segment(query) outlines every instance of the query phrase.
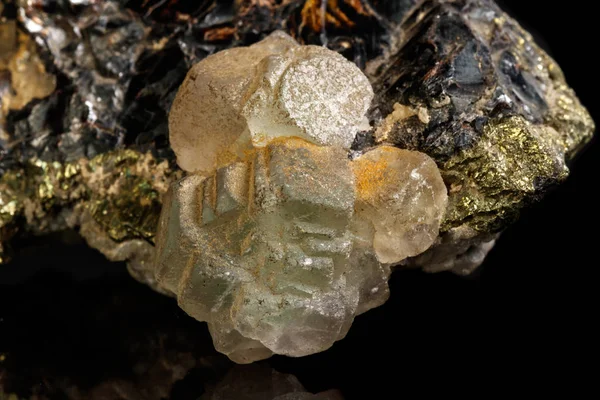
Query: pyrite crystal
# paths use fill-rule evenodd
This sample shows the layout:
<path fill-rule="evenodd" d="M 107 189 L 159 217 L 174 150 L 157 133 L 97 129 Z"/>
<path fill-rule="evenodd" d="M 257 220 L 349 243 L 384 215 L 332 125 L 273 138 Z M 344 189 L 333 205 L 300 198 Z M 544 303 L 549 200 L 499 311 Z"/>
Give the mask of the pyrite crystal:
<path fill-rule="evenodd" d="M 208 2 L 52 1 L 38 2 L 23 0 L 0 2 L 0 261 L 8 260 L 10 239 L 73 228 L 112 260 L 128 260 L 131 274 L 156 289 L 177 296 L 182 307 L 195 318 L 208 321 L 218 348 L 236 360 L 245 362 L 277 353 L 300 355 L 322 350 L 345 334 L 354 315 L 385 302 L 390 266 L 469 274 L 482 262 L 498 235 L 518 217 L 519 211 L 566 178 L 570 161 L 592 137 L 595 126 L 555 63 L 520 26 L 489 0 L 345 0 L 325 2 L 319 0 Z"/>

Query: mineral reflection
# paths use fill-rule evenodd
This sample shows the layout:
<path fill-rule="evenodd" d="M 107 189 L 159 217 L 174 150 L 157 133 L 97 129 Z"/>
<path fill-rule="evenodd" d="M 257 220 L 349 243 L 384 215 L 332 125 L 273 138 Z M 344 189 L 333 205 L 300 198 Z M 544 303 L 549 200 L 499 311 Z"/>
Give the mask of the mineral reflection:
<path fill-rule="evenodd" d="M 215 386 L 210 388 L 199 400 L 225 400 L 229 399 L 252 400 L 343 400 L 342 395 L 336 390 L 330 390 L 315 394 L 308 392 L 302 385 L 295 376 L 279 372 L 259 363 L 250 365 L 236 366 L 231 369 Z"/>
<path fill-rule="evenodd" d="M 426 251 L 436 240 L 447 203 L 446 188 L 435 162 L 423 153 L 386 146 L 375 147 L 351 161 L 348 148 L 361 125 L 372 97 L 372 89 L 358 68 L 327 49 L 296 45 L 288 36 L 278 33 L 249 48 L 218 53 L 195 66 L 183 83 L 170 116 L 171 133 L 180 166 L 196 172 L 174 183 L 166 197 L 157 234 L 157 259 L 154 273 L 158 286 L 176 296 L 181 307 L 197 320 L 207 321 L 216 348 L 238 363 L 248 363 L 277 354 L 301 356 L 323 351 L 345 336 L 355 316 L 385 302 L 390 266 Z M 336 79 L 332 67 L 341 66 Z M 216 116 L 205 114 L 212 109 Z"/>

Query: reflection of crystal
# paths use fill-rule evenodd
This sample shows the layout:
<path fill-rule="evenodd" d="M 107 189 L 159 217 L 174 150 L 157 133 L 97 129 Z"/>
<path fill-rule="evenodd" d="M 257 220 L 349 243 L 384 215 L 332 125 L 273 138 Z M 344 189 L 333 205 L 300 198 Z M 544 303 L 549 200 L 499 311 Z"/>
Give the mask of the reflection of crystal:
<path fill-rule="evenodd" d="M 309 393 L 295 377 L 291 375 L 280 373 L 266 366 L 258 364 L 243 366 L 237 366 L 233 368 L 219 381 L 215 387 L 209 389 L 199 400 L 227 400 L 231 399 L 250 400 L 342 400 L 343 398 L 339 392 L 335 390 L 330 390 L 316 394 Z"/>
<path fill-rule="evenodd" d="M 216 166 L 240 155 L 253 146 L 263 146 L 277 136 L 296 136 L 321 145 L 334 145 L 349 148 L 357 131 L 368 127 L 365 115 L 373 97 L 373 91 L 367 79 L 357 67 L 337 53 L 317 46 L 300 46 L 290 36 L 276 31 L 264 40 L 249 47 L 233 48 L 210 56 L 198 63 L 190 70 L 175 99 L 169 118 L 171 144 L 178 157 L 178 164 L 186 171 L 212 172 Z"/>
<path fill-rule="evenodd" d="M 181 307 L 196 319 L 208 322 L 217 349 L 238 362 L 249 362 L 267 357 L 273 353 L 301 356 L 325 350 L 346 334 L 356 314 L 382 304 L 388 297 L 387 281 L 390 265 L 426 250 L 435 240 L 446 203 L 446 190 L 435 163 L 424 154 L 384 146 L 375 149 L 351 162 L 342 147 L 321 147 L 302 140 L 289 138 L 276 140 L 264 148 L 257 149 L 245 160 L 222 167 L 212 176 L 192 175 L 175 183 L 165 201 L 163 214 L 158 230 L 156 277 L 159 284 L 176 295 Z"/>

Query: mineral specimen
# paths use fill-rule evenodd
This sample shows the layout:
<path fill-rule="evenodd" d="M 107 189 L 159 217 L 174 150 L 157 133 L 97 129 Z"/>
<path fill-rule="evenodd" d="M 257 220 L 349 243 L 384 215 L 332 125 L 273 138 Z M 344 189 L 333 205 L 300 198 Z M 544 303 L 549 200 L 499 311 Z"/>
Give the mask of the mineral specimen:
<path fill-rule="evenodd" d="M 0 2 L 0 96 L 3 107 L 0 118 L 0 261 L 7 261 L 4 245 L 15 236 L 39 235 L 76 226 L 92 245 L 114 260 L 128 259 L 133 275 L 155 287 L 153 259 L 157 220 L 167 185 L 180 177 L 169 142 L 167 114 L 178 89 L 190 67 L 201 61 L 218 60 L 220 50 L 251 54 L 263 45 L 252 45 L 277 30 L 283 30 L 302 45 L 321 45 L 337 52 L 363 70 L 373 88 L 373 100 L 367 114 L 372 130 L 362 123 L 369 89 L 351 64 L 329 55 L 326 62 L 348 72 L 341 77 L 319 66 L 322 49 L 298 50 L 298 44 L 279 32 L 268 40 L 280 43 L 252 67 L 236 72 L 239 85 L 248 85 L 242 107 L 236 98 L 221 97 L 224 108 L 230 107 L 232 119 L 223 121 L 223 129 L 238 120 L 243 131 L 222 137 L 229 152 L 206 168 L 207 180 L 229 165 L 245 164 L 269 146 L 262 117 L 268 112 L 285 117 L 278 135 L 289 129 L 311 143 L 345 146 L 353 139 L 350 154 L 353 173 L 384 157 L 372 148 L 388 146 L 425 153 L 436 162 L 448 191 L 448 205 L 438 236 L 429 250 L 412 257 L 420 248 L 409 246 L 399 254 L 385 228 L 403 229 L 412 216 L 372 217 L 373 209 L 386 209 L 360 188 L 369 184 L 355 176 L 355 209 L 350 220 L 371 216 L 373 227 L 380 227 L 371 244 L 374 258 L 407 256 L 399 266 L 468 274 L 481 263 L 497 237 L 518 216 L 519 210 L 537 200 L 567 176 L 569 162 L 591 138 L 595 125 L 564 79 L 560 69 L 520 26 L 489 0 L 343 0 L 326 2 L 317 0 L 206 2 L 158 1 L 17 1 Z M 303 118 L 305 110 L 313 115 L 314 109 L 290 109 L 279 85 L 293 88 L 305 75 L 296 73 L 301 65 L 312 69 L 339 86 L 348 99 L 323 94 L 332 108 L 320 107 L 319 117 L 341 108 L 347 99 L 351 105 L 345 120 L 333 112 L 331 127 L 348 127 L 333 134 Z M 364 103 L 353 101 L 352 90 L 359 87 Z M 357 84 L 344 86 L 342 80 L 355 75 Z M 386 291 L 385 282 L 374 282 L 371 287 Z M 188 170 L 196 170 L 192 151 Z M 230 198 L 227 208 L 245 198 Z M 205 103 L 197 103 L 196 112 L 204 112 Z M 251 56 L 239 63 L 249 67 Z M 216 139 L 210 136 L 205 143 L 213 145 Z M 358 303 L 372 307 L 367 299 Z M 322 95 L 318 89 L 308 96 Z M 381 301 L 375 294 L 373 304 Z"/>
<path fill-rule="evenodd" d="M 589 141 L 595 128 L 592 120 L 565 82 L 564 76 L 554 61 L 535 44 L 530 35 L 489 0 L 422 1 L 412 9 L 401 25 L 404 36 L 396 51 L 384 64 L 374 64 L 371 78 L 375 89 L 375 109 L 385 117 L 375 131 L 375 141 L 424 152 L 435 160 L 449 189 L 449 205 L 438 242 L 426 253 L 405 263 L 434 272 L 447 270 L 467 275 L 480 265 L 499 233 L 517 218 L 520 209 L 538 199 L 551 187 L 563 181 L 568 174 L 567 163 L 576 152 Z"/>
<path fill-rule="evenodd" d="M 490 0 L 372 1 L 310 2 L 240 2 L 229 8 L 218 2 L 193 6 L 178 2 L 137 4 L 113 2 L 49 2 L 47 6 L 37 6 L 35 2 L 19 1 L 3 8 L 1 25 L 3 55 L 42 53 L 47 62 L 30 70 L 44 73 L 50 85 L 56 75 L 62 79 L 59 90 L 44 99 L 30 101 L 23 110 L 5 109 L 6 121 L 1 120 L 0 167 L 4 182 L 25 173 L 29 183 L 32 159 L 62 165 L 125 147 L 141 154 L 151 149 L 158 162 L 172 159 L 167 140 L 167 115 L 176 92 L 190 66 L 203 59 L 208 62 L 212 53 L 238 45 L 250 46 L 230 51 L 255 53 L 257 39 L 281 28 L 303 44 L 327 45 L 363 68 L 374 88 L 373 106 L 368 115 L 374 130 L 357 136 L 352 148 L 358 155 L 379 142 L 424 152 L 436 161 L 450 190 L 449 209 L 436 245 L 424 254 L 402 263 L 431 271 L 446 270 L 467 274 L 479 265 L 501 230 L 517 217 L 520 208 L 540 198 L 546 190 L 566 177 L 565 163 L 590 139 L 595 126 L 566 83 L 557 65 L 533 42 L 532 38 Z M 279 83 L 291 82 L 300 75 L 267 69 L 271 65 L 309 65 L 318 58 L 318 50 L 307 59 L 292 56 L 298 45 L 283 34 L 275 34 L 268 65 L 262 64 L 247 95 L 255 99 L 233 113 L 242 126 L 249 121 L 257 135 L 238 140 L 242 148 L 254 139 L 261 146 L 260 121 L 253 110 L 285 111 L 273 102 L 282 93 L 270 91 L 267 75 Z M 32 218 L 23 218 L 25 198 L 39 208 L 41 199 L 29 196 L 35 189 L 13 186 L 9 196 L 0 193 L 0 243 L 5 244 L 13 235 L 48 232 L 65 224 L 47 223 L 41 230 Z M 0 72 L 0 94 L 3 104 L 15 96 L 12 73 Z M 64 218 L 70 211 L 61 211 L 66 203 L 45 199 L 48 218 Z M 362 111 L 358 104 L 352 121 L 337 121 L 358 128 Z M 108 253 L 120 245 L 114 238 L 100 246 Z M 352 72 L 352 65 L 330 57 L 328 61 Z M 19 39 L 19 26 L 35 40 Z M 14 53 L 21 42 L 29 46 L 27 53 Z M 305 126 L 305 139 L 316 136 Z M 521 144 L 507 143 L 515 136 Z"/>

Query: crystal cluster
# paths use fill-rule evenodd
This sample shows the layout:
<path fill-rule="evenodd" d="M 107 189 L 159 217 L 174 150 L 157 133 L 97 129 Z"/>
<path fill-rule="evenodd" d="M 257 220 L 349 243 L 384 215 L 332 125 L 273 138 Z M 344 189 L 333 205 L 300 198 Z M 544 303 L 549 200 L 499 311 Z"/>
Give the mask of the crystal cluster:
<path fill-rule="evenodd" d="M 359 130 L 372 97 L 372 89 L 358 68 L 329 50 L 295 45 L 288 36 L 278 33 L 249 48 L 224 52 L 206 59 L 191 70 L 174 104 L 169 123 L 180 166 L 197 172 L 174 183 L 166 197 L 158 230 L 155 278 L 160 287 L 176 296 L 181 307 L 194 318 L 208 323 L 216 348 L 240 364 L 268 357 L 273 353 L 300 356 L 322 351 L 346 335 L 355 315 L 382 304 L 388 298 L 387 282 L 391 266 L 426 251 L 436 239 L 447 202 L 446 188 L 435 162 L 422 153 L 385 146 L 376 147 L 350 160 L 348 148 Z M 328 75 L 337 64 L 343 72 L 335 78 Z"/>

